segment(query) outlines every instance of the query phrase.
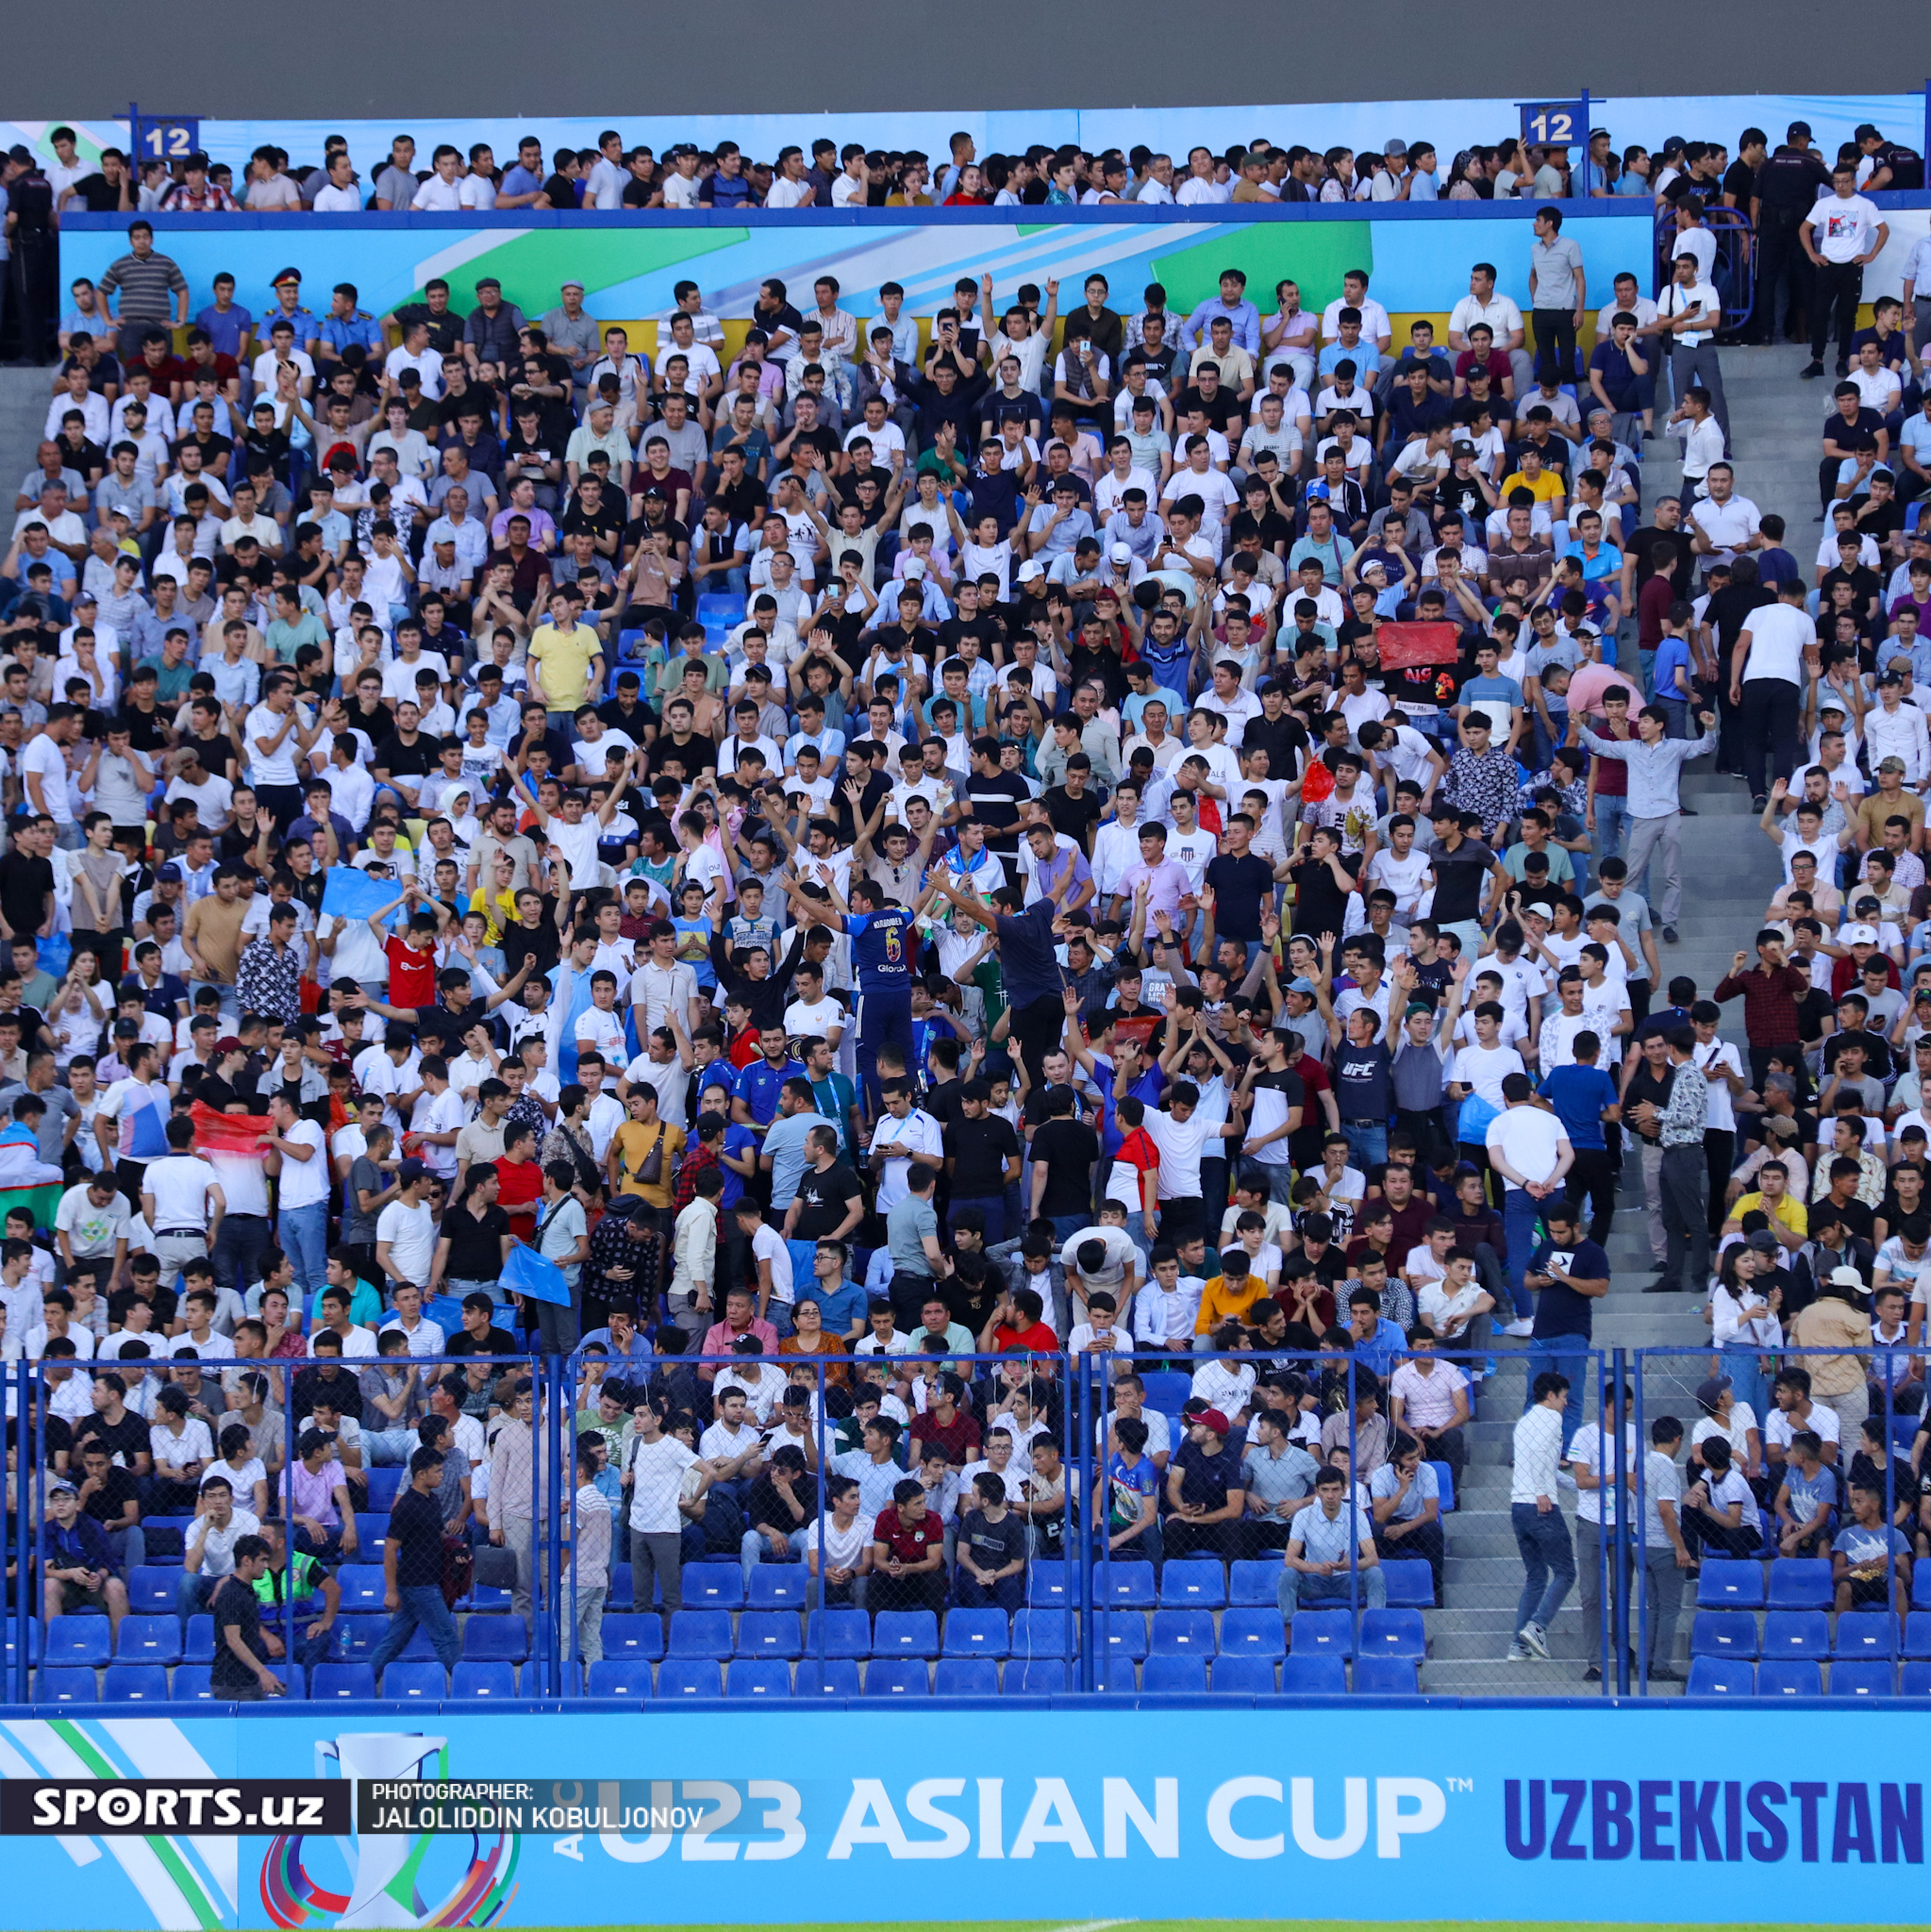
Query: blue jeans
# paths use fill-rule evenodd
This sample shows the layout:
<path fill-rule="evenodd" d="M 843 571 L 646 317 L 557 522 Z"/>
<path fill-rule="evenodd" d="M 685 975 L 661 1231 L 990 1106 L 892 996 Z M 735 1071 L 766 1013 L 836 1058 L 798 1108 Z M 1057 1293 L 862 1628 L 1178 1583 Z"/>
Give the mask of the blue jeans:
<path fill-rule="evenodd" d="M 1625 797 L 1598 795 L 1594 802 L 1597 821 L 1593 848 L 1597 865 L 1607 857 L 1623 857 L 1625 846 L 1628 815 Z"/>
<path fill-rule="evenodd" d="M 401 1654 L 419 1626 L 425 1631 L 438 1657 L 446 1669 L 453 1669 L 459 1657 L 459 1641 L 456 1625 L 440 1586 L 408 1586 L 399 1590 L 399 1606 L 370 1663 L 377 1678 L 384 1667 Z"/>
<path fill-rule="evenodd" d="M 177 1616 L 184 1625 L 194 1615 L 205 1609 L 220 1579 L 198 1573 L 189 1573 L 184 1570 L 175 1580 L 175 1607 Z"/>
<path fill-rule="evenodd" d="M 1516 1319 L 1528 1320 L 1533 1314 L 1533 1299 L 1523 1284 L 1527 1261 L 1535 1247 L 1535 1224 L 1541 1205 L 1524 1190 L 1510 1185 L 1504 1196 L 1505 1233 L 1508 1251 L 1507 1273 L 1509 1290 Z"/>
<path fill-rule="evenodd" d="M 1056 1248 L 1094 1224 L 1091 1214 L 1050 1216 L 1050 1222 L 1056 1244 Z"/>
<path fill-rule="evenodd" d="M 366 1462 L 371 1466 L 404 1466 L 421 1442 L 414 1428 L 397 1427 L 378 1430 L 363 1430 L 361 1440 Z"/>
<path fill-rule="evenodd" d="M 980 1212 L 984 1218 L 983 1245 L 989 1249 L 1004 1241 L 1007 1235 L 1006 1198 L 1002 1195 L 991 1197 L 953 1197 L 950 1206 L 955 1216 L 959 1209 L 969 1207 Z"/>
<path fill-rule="evenodd" d="M 1351 1576 L 1345 1570 L 1329 1576 L 1317 1576 L 1284 1566 L 1277 1588 L 1277 1603 L 1284 1620 L 1291 1622 L 1299 1607 L 1324 1604 L 1344 1607 L 1350 1603 Z M 1357 1600 L 1362 1608 L 1386 1608 L 1387 1599 L 1386 1576 L 1378 1564 L 1357 1570 L 1352 1579 L 1358 1593 Z"/>
<path fill-rule="evenodd" d="M 1347 1141 L 1352 1164 L 1365 1172 L 1372 1166 L 1385 1163 L 1387 1159 L 1387 1127 L 1385 1123 L 1363 1124 L 1342 1122 L 1342 1132 Z"/>
<path fill-rule="evenodd" d="M 1759 1365 L 1762 1351 L 1755 1345 L 1743 1346 L 1734 1342 L 1726 1342 L 1719 1349 L 1722 1357 L 1720 1373 L 1731 1378 L 1735 1400 L 1740 1404 L 1747 1402 L 1755 1414 L 1761 1418 L 1766 1414 L 1769 1381 Z"/>
<path fill-rule="evenodd" d="M 1523 1406 L 1525 1411 L 1533 1400 L 1533 1385 L 1537 1375 L 1549 1371 L 1565 1376 L 1570 1384 L 1569 1400 L 1563 1411 L 1561 1443 L 1564 1454 L 1589 1413 L 1590 1358 L 1586 1341 L 1578 1335 L 1532 1340 L 1526 1367 Z"/>
<path fill-rule="evenodd" d="M 309 1206 L 281 1209 L 278 1225 L 281 1243 L 294 1268 L 296 1278 L 306 1297 L 312 1297 L 326 1286 L 327 1203 L 319 1201 Z"/>
<path fill-rule="evenodd" d="M 1526 1576 L 1515 1618 L 1516 1631 L 1532 1622 L 1546 1630 L 1577 1578 L 1574 1554 L 1565 1517 L 1558 1507 L 1542 1513 L 1533 1502 L 1511 1505 L 1511 1520 Z"/>

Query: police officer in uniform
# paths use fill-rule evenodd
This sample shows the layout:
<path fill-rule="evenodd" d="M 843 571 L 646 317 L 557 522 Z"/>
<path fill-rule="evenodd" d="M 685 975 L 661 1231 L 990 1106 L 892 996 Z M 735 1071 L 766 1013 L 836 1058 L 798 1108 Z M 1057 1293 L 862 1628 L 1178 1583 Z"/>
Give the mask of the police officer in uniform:
<path fill-rule="evenodd" d="M 32 153 L 24 143 L 9 148 L 4 178 L 8 199 L 10 259 L 6 264 L 18 327 L 19 362 L 31 365 L 44 364 L 54 358 L 54 289 L 57 277 L 53 190 Z"/>
<path fill-rule="evenodd" d="M 1774 342 L 1781 328 L 1788 341 L 1803 341 L 1803 321 L 1810 301 L 1812 275 L 1799 234 L 1800 225 L 1831 179 L 1822 158 L 1809 146 L 1810 127 L 1802 121 L 1790 124 L 1786 142 L 1778 146 L 1757 174 L 1754 202 L 1758 242 L 1758 275 L 1750 341 Z"/>

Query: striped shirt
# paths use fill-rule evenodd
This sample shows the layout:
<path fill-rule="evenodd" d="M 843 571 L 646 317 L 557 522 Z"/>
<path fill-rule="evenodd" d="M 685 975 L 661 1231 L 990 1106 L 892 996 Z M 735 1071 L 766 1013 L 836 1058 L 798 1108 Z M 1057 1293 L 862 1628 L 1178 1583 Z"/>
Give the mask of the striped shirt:
<path fill-rule="evenodd" d="M 146 322 L 170 323 L 173 312 L 170 295 L 187 292 L 189 285 L 181 269 L 173 258 L 155 251 L 142 258 L 131 252 L 116 259 L 101 278 L 98 288 L 104 298 L 118 290 L 121 295 L 119 319 L 123 325 Z"/>

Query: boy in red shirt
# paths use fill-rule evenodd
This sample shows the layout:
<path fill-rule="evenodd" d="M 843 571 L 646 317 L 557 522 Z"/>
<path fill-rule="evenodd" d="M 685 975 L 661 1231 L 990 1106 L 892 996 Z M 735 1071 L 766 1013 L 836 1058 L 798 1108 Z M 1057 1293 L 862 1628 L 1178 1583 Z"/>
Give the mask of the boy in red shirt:
<path fill-rule="evenodd" d="M 421 886 L 412 881 L 405 893 L 369 915 L 368 923 L 383 943 L 390 966 L 390 1007 L 425 1008 L 435 1007 L 436 960 L 435 946 L 440 927 L 440 911 L 421 908 Z M 417 903 L 402 934 L 388 933 L 383 921 L 399 907 L 410 901 Z"/>
<path fill-rule="evenodd" d="M 915 1477 L 907 1477 L 895 1486 L 892 1506 L 878 1512 L 874 1524 L 874 1565 L 869 1588 L 868 1607 L 874 1610 L 914 1608 L 941 1609 L 946 1596 L 942 1524 L 929 1508 L 924 1485 Z"/>

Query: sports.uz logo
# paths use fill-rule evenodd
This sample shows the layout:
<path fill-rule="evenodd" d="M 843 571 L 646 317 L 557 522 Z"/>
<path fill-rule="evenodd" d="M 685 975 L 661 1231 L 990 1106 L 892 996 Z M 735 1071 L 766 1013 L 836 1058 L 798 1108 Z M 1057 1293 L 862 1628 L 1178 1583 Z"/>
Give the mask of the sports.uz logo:
<path fill-rule="evenodd" d="M 308 1870 L 309 1841 L 301 1834 L 282 1834 L 272 1840 L 263 1860 L 259 1889 L 264 1907 L 276 1926 L 363 1928 L 480 1927 L 495 1924 L 514 1895 L 520 1840 L 514 1834 L 467 1833 L 467 1848 L 454 1836 L 439 1840 L 431 1834 L 358 1834 L 333 1841 L 349 1884 L 346 1892 L 327 1889 Z M 351 1733 L 316 1742 L 317 1774 L 327 1776 L 331 1765 L 344 1780 L 407 1780 L 448 1776 L 448 1748 L 445 1739 L 408 1732 Z M 444 1889 L 439 1902 L 425 1905 L 422 1885 L 425 1876 Z"/>

